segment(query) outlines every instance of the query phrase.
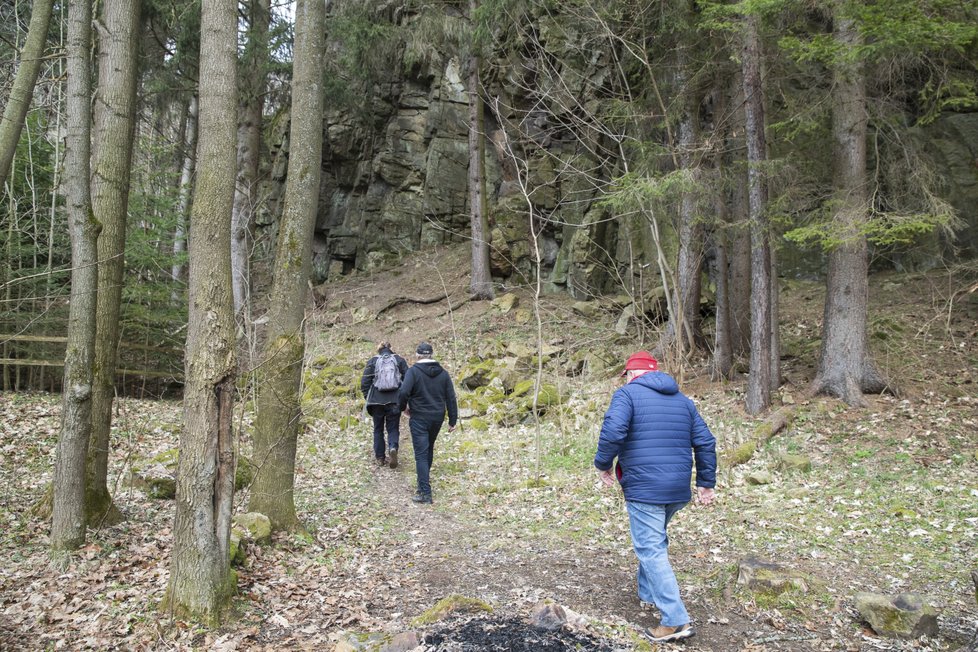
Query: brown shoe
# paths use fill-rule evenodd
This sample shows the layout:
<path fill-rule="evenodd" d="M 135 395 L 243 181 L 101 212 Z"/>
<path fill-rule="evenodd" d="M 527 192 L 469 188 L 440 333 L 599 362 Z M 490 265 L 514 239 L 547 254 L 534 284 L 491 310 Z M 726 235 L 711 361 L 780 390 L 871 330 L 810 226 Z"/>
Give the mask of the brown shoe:
<path fill-rule="evenodd" d="M 387 459 L 384 457 L 377 457 L 376 460 L 377 465 L 383 467 L 387 465 Z"/>
<path fill-rule="evenodd" d="M 388 459 L 390 468 L 393 469 L 397 468 L 398 462 L 398 451 L 395 447 L 388 450 Z"/>
<path fill-rule="evenodd" d="M 677 641 L 692 637 L 695 633 L 690 624 L 689 623 L 676 627 L 658 626 L 653 629 L 646 629 L 645 635 L 651 642 L 666 642 Z"/>

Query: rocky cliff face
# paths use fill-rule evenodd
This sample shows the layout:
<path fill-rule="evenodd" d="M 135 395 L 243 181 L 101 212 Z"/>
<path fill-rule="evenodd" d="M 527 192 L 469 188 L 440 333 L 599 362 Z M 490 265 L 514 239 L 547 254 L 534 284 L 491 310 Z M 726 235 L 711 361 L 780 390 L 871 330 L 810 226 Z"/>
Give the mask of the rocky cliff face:
<path fill-rule="evenodd" d="M 374 270 L 405 254 L 413 254 L 435 244 L 467 241 L 470 233 L 467 190 L 469 106 L 465 61 L 446 55 L 408 72 L 391 70 L 387 79 L 372 86 L 366 115 L 334 110 L 326 114 L 323 172 L 314 253 L 314 283 L 359 270 Z M 634 237 L 632 244 L 617 242 L 622 226 L 609 219 L 608 211 L 595 205 L 599 182 L 567 173 L 571 165 L 587 168 L 598 178 L 606 174 L 574 138 L 562 138 L 547 117 L 561 110 L 559 106 L 527 107 L 537 101 L 526 90 L 533 77 L 515 52 L 509 64 L 503 63 L 485 86 L 493 104 L 486 112 L 486 168 L 493 277 L 500 281 L 523 285 L 533 281 L 537 249 L 547 291 L 568 291 L 579 298 L 615 290 L 617 265 L 640 257 L 647 236 Z M 270 176 L 265 226 L 274 231 L 273 216 L 279 214 L 288 148 L 287 141 L 279 147 Z M 581 68 L 573 77 L 580 82 L 568 92 L 584 94 L 584 87 L 607 75 L 601 55 L 561 65 Z M 508 121 L 507 131 L 537 141 L 510 143 L 499 122 Z M 533 153 L 543 144 L 549 154 Z"/>
<path fill-rule="evenodd" d="M 538 249 L 546 291 L 566 291 L 578 298 L 627 290 L 656 295 L 655 243 L 648 216 L 617 217 L 599 203 L 602 184 L 621 170 L 614 158 L 600 155 L 613 148 L 598 135 L 571 134 L 561 123 L 566 114 L 585 109 L 608 82 L 607 53 L 598 45 L 583 42 L 587 37 L 547 17 L 538 27 L 539 40 L 533 46 L 547 54 L 568 86 L 556 92 L 536 93 L 535 87 L 546 80 L 526 62 L 525 53 L 511 53 L 494 67 L 484 89 L 492 104 L 486 112 L 486 162 L 493 276 L 512 285 L 532 283 Z M 467 241 L 469 232 L 467 179 L 468 99 L 464 61 L 447 55 L 406 71 L 393 69 L 370 89 L 365 113 L 331 110 L 325 119 L 323 172 L 314 253 L 314 282 L 320 282 L 359 270 L 376 270 L 400 256 L 421 252 L 429 245 Z M 978 257 L 978 113 L 974 114 L 948 115 L 922 132 L 944 182 L 943 192 L 966 224 L 956 245 L 965 257 Z M 268 223 L 278 213 L 288 143 L 279 151 L 270 176 Z M 675 244 L 671 219 L 660 212 L 658 239 L 670 257 Z M 622 269 L 650 267 L 638 288 L 634 278 L 622 278 Z"/>

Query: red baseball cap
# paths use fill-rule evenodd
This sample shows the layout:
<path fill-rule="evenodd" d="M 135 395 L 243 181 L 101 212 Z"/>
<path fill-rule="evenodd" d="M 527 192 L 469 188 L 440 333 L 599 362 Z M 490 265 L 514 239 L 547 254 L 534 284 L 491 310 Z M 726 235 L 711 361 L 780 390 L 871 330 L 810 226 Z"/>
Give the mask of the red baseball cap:
<path fill-rule="evenodd" d="M 645 351 L 640 351 L 631 355 L 627 360 L 623 371 L 621 375 L 624 376 L 630 370 L 656 371 L 658 366 L 657 360 L 649 353 Z"/>

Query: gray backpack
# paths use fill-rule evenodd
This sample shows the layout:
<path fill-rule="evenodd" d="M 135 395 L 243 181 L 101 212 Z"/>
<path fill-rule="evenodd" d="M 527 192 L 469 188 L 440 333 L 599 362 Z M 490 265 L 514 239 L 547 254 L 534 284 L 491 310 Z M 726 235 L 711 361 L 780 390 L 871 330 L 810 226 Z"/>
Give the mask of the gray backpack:
<path fill-rule="evenodd" d="M 399 388 L 401 383 L 401 374 L 395 356 L 391 354 L 380 354 L 375 362 L 373 386 L 379 391 L 385 392 L 395 390 Z"/>

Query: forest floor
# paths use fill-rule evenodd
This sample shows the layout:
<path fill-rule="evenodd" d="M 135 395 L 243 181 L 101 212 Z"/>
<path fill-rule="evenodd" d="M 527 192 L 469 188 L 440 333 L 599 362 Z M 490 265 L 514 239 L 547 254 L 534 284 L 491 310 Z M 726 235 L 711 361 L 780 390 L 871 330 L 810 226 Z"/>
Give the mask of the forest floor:
<path fill-rule="evenodd" d="M 408 630 L 433 631 L 414 620 L 442 598 L 456 594 L 485 601 L 502 623 L 524 618 L 541 600 L 551 600 L 582 616 L 578 628 L 610 649 L 653 650 L 638 633 L 658 621 L 656 610 L 639 604 L 635 591 L 635 564 L 620 490 L 598 488 L 591 463 L 603 412 L 618 381 L 614 371 L 627 354 L 642 346 L 638 335 L 615 333 L 618 312 L 610 302 L 587 320 L 575 314 L 567 297 L 544 297 L 540 311 L 543 340 L 555 351 L 543 379 L 560 387 L 562 404 L 536 420 L 520 417 L 513 403 L 490 409 L 484 431 L 471 418 L 437 440 L 433 472 L 434 506 L 413 505 L 414 469 L 406 418 L 402 422 L 401 464 L 396 470 L 373 465 L 370 427 L 357 392 L 360 370 L 381 338 L 405 355 L 425 338 L 458 382 L 472 358 L 497 359 L 537 345 L 532 287 L 513 287 L 520 305 L 509 312 L 466 299 L 465 248 L 438 250 L 431 259 L 322 287 L 310 317 L 307 383 L 305 427 L 298 446 L 296 502 L 309 536 L 277 534 L 269 546 L 247 546 L 231 622 L 212 632 L 158 612 L 168 577 L 174 502 L 152 498 L 128 480 L 133 468 L 165 467 L 182 426 L 180 402 L 123 399 L 118 402 L 111 463 L 116 502 L 128 520 L 90 533 L 89 543 L 66 563 L 54 565 L 47 555 L 47 524 L 31 516 L 31 507 L 49 482 L 61 411 L 59 396 L 0 393 L 0 649 L 327 650 L 351 632 L 393 635 Z M 978 608 L 968 573 L 978 566 L 978 303 L 975 267 L 920 274 L 873 276 L 870 334 L 876 361 L 899 392 L 868 397 L 866 408 L 850 408 L 831 398 L 803 399 L 818 353 L 823 286 L 809 281 L 784 281 L 781 296 L 784 386 L 775 399 L 794 410 L 794 419 L 741 466 L 724 463 L 762 420 L 744 413 L 744 378 L 714 384 L 702 359 L 686 368 L 680 380 L 719 440 L 718 503 L 709 507 L 690 505 L 670 525 L 670 554 L 697 632 L 681 649 L 752 652 L 783 650 L 957 650 L 978 623 Z M 860 619 L 852 599 L 858 591 L 928 594 L 941 608 L 942 636 L 905 641 L 882 638 Z M 805 577 L 807 588 L 772 596 L 753 593 L 736 582 L 738 562 L 752 558 L 777 563 Z M 241 401 L 242 453 L 249 454 L 250 401 Z M 811 470 L 786 470 L 781 461 L 786 453 L 808 457 Z M 236 496 L 236 512 L 247 512 L 247 490 Z M 583 371 L 568 360 L 588 358 Z"/>

